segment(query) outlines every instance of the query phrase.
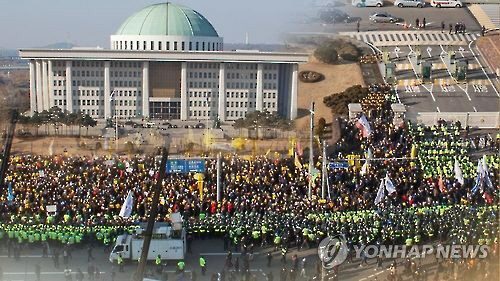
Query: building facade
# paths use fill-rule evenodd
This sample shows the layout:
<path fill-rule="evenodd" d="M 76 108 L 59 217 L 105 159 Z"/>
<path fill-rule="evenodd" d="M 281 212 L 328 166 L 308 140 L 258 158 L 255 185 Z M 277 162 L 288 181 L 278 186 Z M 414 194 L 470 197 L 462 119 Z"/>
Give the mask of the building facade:
<path fill-rule="evenodd" d="M 111 49 L 84 49 L 78 48 L 62 50 L 36 49 L 19 50 L 21 57 L 30 61 L 30 94 L 31 112 L 40 112 L 55 106 L 70 112 L 82 112 L 96 118 L 106 118 L 117 117 L 125 119 L 141 118 L 194 120 L 219 119 L 223 121 L 230 121 L 245 117 L 247 113 L 257 110 L 275 112 L 293 120 L 297 113 L 297 102 L 298 64 L 307 62 L 309 55 L 296 53 L 274 53 L 254 51 L 223 51 L 223 40 L 208 21 L 200 14 L 186 7 L 169 3 L 163 3 L 147 7 L 128 18 L 111 38 Z"/>

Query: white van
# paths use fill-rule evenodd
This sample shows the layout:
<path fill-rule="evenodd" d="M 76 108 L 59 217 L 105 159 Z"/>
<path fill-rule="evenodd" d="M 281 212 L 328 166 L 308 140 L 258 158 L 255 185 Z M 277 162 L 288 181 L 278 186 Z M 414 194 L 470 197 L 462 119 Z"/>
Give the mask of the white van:
<path fill-rule="evenodd" d="M 463 3 L 459 0 L 431 0 L 431 6 L 438 8 L 445 7 L 452 7 L 459 8 L 463 7 Z"/>
<path fill-rule="evenodd" d="M 382 7 L 383 5 L 383 0 L 352 0 L 352 6 L 361 7 Z"/>

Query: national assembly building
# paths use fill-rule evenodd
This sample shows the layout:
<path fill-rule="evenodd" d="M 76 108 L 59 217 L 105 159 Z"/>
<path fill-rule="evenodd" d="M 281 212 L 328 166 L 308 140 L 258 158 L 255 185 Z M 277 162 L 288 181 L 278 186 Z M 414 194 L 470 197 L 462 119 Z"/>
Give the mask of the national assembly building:
<path fill-rule="evenodd" d="M 251 51 L 247 50 L 225 51 L 223 40 L 208 20 L 201 14 L 187 7 L 171 3 L 161 3 L 144 8 L 126 19 L 110 39 L 110 49 L 94 48 L 52 49 L 20 49 L 20 56 L 29 61 L 30 77 L 30 113 L 45 111 L 55 106 L 70 112 L 80 111 L 97 119 L 116 117 L 123 119 L 137 118 L 195 120 L 218 119 L 222 121 L 231 121 L 245 117 L 247 113 L 257 110 L 275 112 L 284 117 L 293 119 L 297 116 L 298 64 L 308 62 L 308 54 Z"/>

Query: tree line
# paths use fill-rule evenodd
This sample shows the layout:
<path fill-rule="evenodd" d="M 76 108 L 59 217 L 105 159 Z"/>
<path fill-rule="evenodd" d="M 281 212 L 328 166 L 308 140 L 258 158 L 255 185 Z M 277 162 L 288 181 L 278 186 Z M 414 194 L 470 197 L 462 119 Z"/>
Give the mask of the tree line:
<path fill-rule="evenodd" d="M 97 121 L 91 117 L 91 116 L 80 111 L 75 113 L 66 110 L 62 110 L 58 107 L 54 106 L 48 110 L 44 110 L 41 112 L 34 112 L 32 116 L 20 115 L 18 123 L 29 126 L 34 127 L 37 137 L 39 132 L 40 127 L 44 127 L 45 131 L 45 134 L 49 135 L 52 128 L 54 135 L 63 134 L 68 135 L 68 129 L 72 135 L 74 127 L 78 127 L 78 135 L 81 136 L 81 128 L 83 127 L 87 129 L 87 135 L 89 127 L 94 127 L 97 125 Z M 63 125 L 64 125 L 63 130 L 59 130 Z"/>

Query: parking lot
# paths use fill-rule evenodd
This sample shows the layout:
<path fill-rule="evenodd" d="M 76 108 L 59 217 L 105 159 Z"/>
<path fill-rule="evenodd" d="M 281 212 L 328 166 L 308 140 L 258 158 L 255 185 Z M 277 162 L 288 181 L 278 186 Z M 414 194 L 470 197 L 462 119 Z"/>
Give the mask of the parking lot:
<path fill-rule="evenodd" d="M 426 30 L 440 30 L 442 20 L 448 29 L 449 23 L 454 24 L 460 22 L 464 23 L 468 31 L 480 31 L 481 28 L 467 8 L 437 8 L 431 7 L 427 2 L 427 6 L 423 8 L 401 8 L 394 6 L 392 1 L 384 1 L 384 6 L 380 8 L 376 7 L 368 7 L 358 8 L 344 2 L 335 8 L 347 13 L 351 17 L 358 17 L 361 19 L 360 26 L 360 31 L 398 30 L 403 30 L 402 23 L 373 23 L 368 20 L 370 15 L 377 12 L 385 12 L 395 17 L 400 18 L 409 25 L 411 24 L 410 29 L 414 30 L 417 17 L 420 22 L 426 18 Z M 333 33 L 345 31 L 356 31 L 356 22 L 347 23 L 325 24 L 318 21 L 307 21 L 307 23 L 297 23 L 292 27 L 293 33 Z M 318 11 L 325 8 L 318 7 Z"/>

